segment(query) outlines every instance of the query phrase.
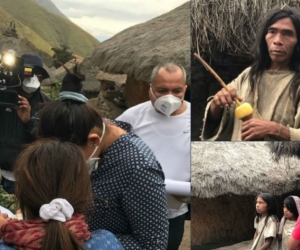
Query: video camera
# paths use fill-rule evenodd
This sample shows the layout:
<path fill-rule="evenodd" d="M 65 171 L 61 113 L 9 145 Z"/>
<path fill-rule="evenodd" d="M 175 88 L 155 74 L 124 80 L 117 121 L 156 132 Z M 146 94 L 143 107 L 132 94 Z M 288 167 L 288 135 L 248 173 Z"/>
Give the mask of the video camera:
<path fill-rule="evenodd" d="M 20 57 L 16 56 L 16 52 L 12 50 L 8 50 L 0 55 L 0 106 L 4 106 L 9 107 L 18 105 L 18 93 L 13 88 L 20 86 L 24 77 L 32 77 L 34 74 L 34 67 L 24 65 L 24 59 Z"/>

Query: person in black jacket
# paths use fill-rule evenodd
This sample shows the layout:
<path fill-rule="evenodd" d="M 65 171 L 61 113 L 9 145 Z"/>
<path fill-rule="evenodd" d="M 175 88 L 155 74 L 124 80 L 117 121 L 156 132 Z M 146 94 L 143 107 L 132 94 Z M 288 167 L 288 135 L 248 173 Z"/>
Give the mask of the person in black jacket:
<path fill-rule="evenodd" d="M 22 84 L 15 88 L 19 96 L 18 106 L 12 107 L 0 106 L 0 162 L 2 177 L 1 183 L 5 191 L 9 193 L 14 193 L 14 177 L 12 171 L 13 164 L 24 145 L 35 140 L 35 132 L 36 123 L 38 120 L 39 104 L 51 100 L 51 99 L 41 92 L 40 87 L 42 80 L 50 77 L 47 71 L 43 67 L 42 59 L 38 56 L 33 54 L 25 54 L 21 56 L 24 60 L 24 65 L 34 67 L 34 73 L 33 77 L 25 77 L 21 78 Z"/>

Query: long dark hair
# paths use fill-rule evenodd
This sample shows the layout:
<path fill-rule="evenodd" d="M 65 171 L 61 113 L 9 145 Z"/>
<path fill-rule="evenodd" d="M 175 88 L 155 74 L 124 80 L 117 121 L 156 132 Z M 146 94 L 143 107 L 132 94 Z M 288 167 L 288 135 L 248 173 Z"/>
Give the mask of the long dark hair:
<path fill-rule="evenodd" d="M 295 99 L 297 90 L 300 84 L 300 25 L 300 13 L 298 9 L 291 7 L 285 6 L 282 8 L 276 7 L 267 13 L 262 23 L 258 25 L 258 30 L 256 40 L 253 46 L 252 53 L 254 57 L 254 61 L 252 65 L 250 70 L 249 75 L 251 90 L 253 91 L 255 83 L 259 78 L 262 75 L 263 71 L 269 68 L 271 64 L 271 59 L 269 55 L 268 47 L 265 38 L 269 27 L 279 20 L 285 18 L 290 18 L 295 28 L 297 36 L 297 44 L 295 45 L 294 52 L 291 59 L 289 66 L 291 71 L 295 71 L 295 75 L 293 77 L 290 82 L 290 87 L 289 91 L 291 99 Z"/>
<path fill-rule="evenodd" d="M 39 211 L 41 206 L 49 203 L 56 198 L 61 198 L 65 199 L 71 204 L 74 209 L 74 213 L 84 213 L 92 201 L 92 195 L 90 178 L 82 151 L 79 147 L 69 142 L 64 142 L 54 139 L 40 139 L 30 145 L 24 150 L 20 154 L 15 163 L 14 167 L 16 196 L 20 203 L 21 210 L 29 212 L 33 218 L 39 218 Z M 55 220 L 48 220 L 45 235 L 41 249 L 51 250 L 58 249 L 84 249 L 82 243 L 77 240 L 62 222 Z"/>
<path fill-rule="evenodd" d="M 267 203 L 267 215 L 265 221 L 266 224 L 267 222 L 269 217 L 275 218 L 278 222 L 277 213 L 277 208 L 275 196 L 269 193 L 261 193 L 255 197 L 255 203 L 259 197 Z M 261 214 L 260 214 L 255 211 L 256 221 L 258 223 L 261 216 Z"/>
<path fill-rule="evenodd" d="M 97 127 L 102 129 L 103 125 L 102 120 L 100 113 L 93 108 L 84 103 L 76 101 L 70 100 L 66 100 L 64 101 L 53 101 L 45 103 L 40 111 L 40 120 L 38 132 L 39 136 L 45 137 L 46 138 L 51 137 L 55 137 L 63 141 L 68 141 L 76 144 L 82 146 L 87 143 L 88 135 L 92 128 Z"/>
<path fill-rule="evenodd" d="M 284 204 L 288 211 L 290 211 L 294 216 L 296 220 L 297 220 L 297 219 L 299 215 L 297 208 L 296 203 L 293 197 L 291 196 L 290 196 L 286 198 L 285 197 Z"/>

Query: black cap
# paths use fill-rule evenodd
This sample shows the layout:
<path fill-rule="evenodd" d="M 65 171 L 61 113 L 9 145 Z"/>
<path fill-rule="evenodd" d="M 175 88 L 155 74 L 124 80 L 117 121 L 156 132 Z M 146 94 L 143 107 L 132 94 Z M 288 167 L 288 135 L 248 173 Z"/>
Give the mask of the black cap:
<path fill-rule="evenodd" d="M 49 78 L 51 78 L 50 77 L 47 71 L 43 68 L 43 64 L 41 58 L 38 56 L 34 54 L 24 54 L 21 56 L 24 60 L 24 65 L 27 66 L 33 66 L 40 69 L 44 79 Z"/>

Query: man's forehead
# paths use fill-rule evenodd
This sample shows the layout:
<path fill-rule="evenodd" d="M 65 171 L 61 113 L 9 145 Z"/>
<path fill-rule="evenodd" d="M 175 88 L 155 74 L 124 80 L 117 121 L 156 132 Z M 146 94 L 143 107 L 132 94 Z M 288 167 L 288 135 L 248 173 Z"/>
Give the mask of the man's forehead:
<path fill-rule="evenodd" d="M 176 74 L 172 73 L 167 73 L 169 74 L 157 74 L 157 75 L 153 83 L 152 82 L 152 86 L 160 88 L 159 87 L 169 86 L 171 85 L 177 88 L 182 87 L 183 87 L 186 85 L 182 73 L 180 76 L 177 72 Z"/>
<path fill-rule="evenodd" d="M 182 72 L 183 73 L 180 67 L 176 65 L 169 65 L 165 67 L 161 67 L 158 71 L 158 74 L 166 73 L 166 72 L 170 74 L 175 73 L 178 71 Z"/>
<path fill-rule="evenodd" d="M 180 78 L 180 79 L 184 77 L 182 70 L 178 67 L 177 66 L 173 68 L 160 68 L 157 73 L 155 80 L 160 79 L 176 79 Z"/>
<path fill-rule="evenodd" d="M 278 26 L 283 27 L 285 27 L 280 29 L 290 30 L 295 30 L 295 27 L 293 22 L 291 18 L 289 17 L 284 17 L 279 19 L 269 26 L 269 30 L 271 28 L 276 28 Z"/>

